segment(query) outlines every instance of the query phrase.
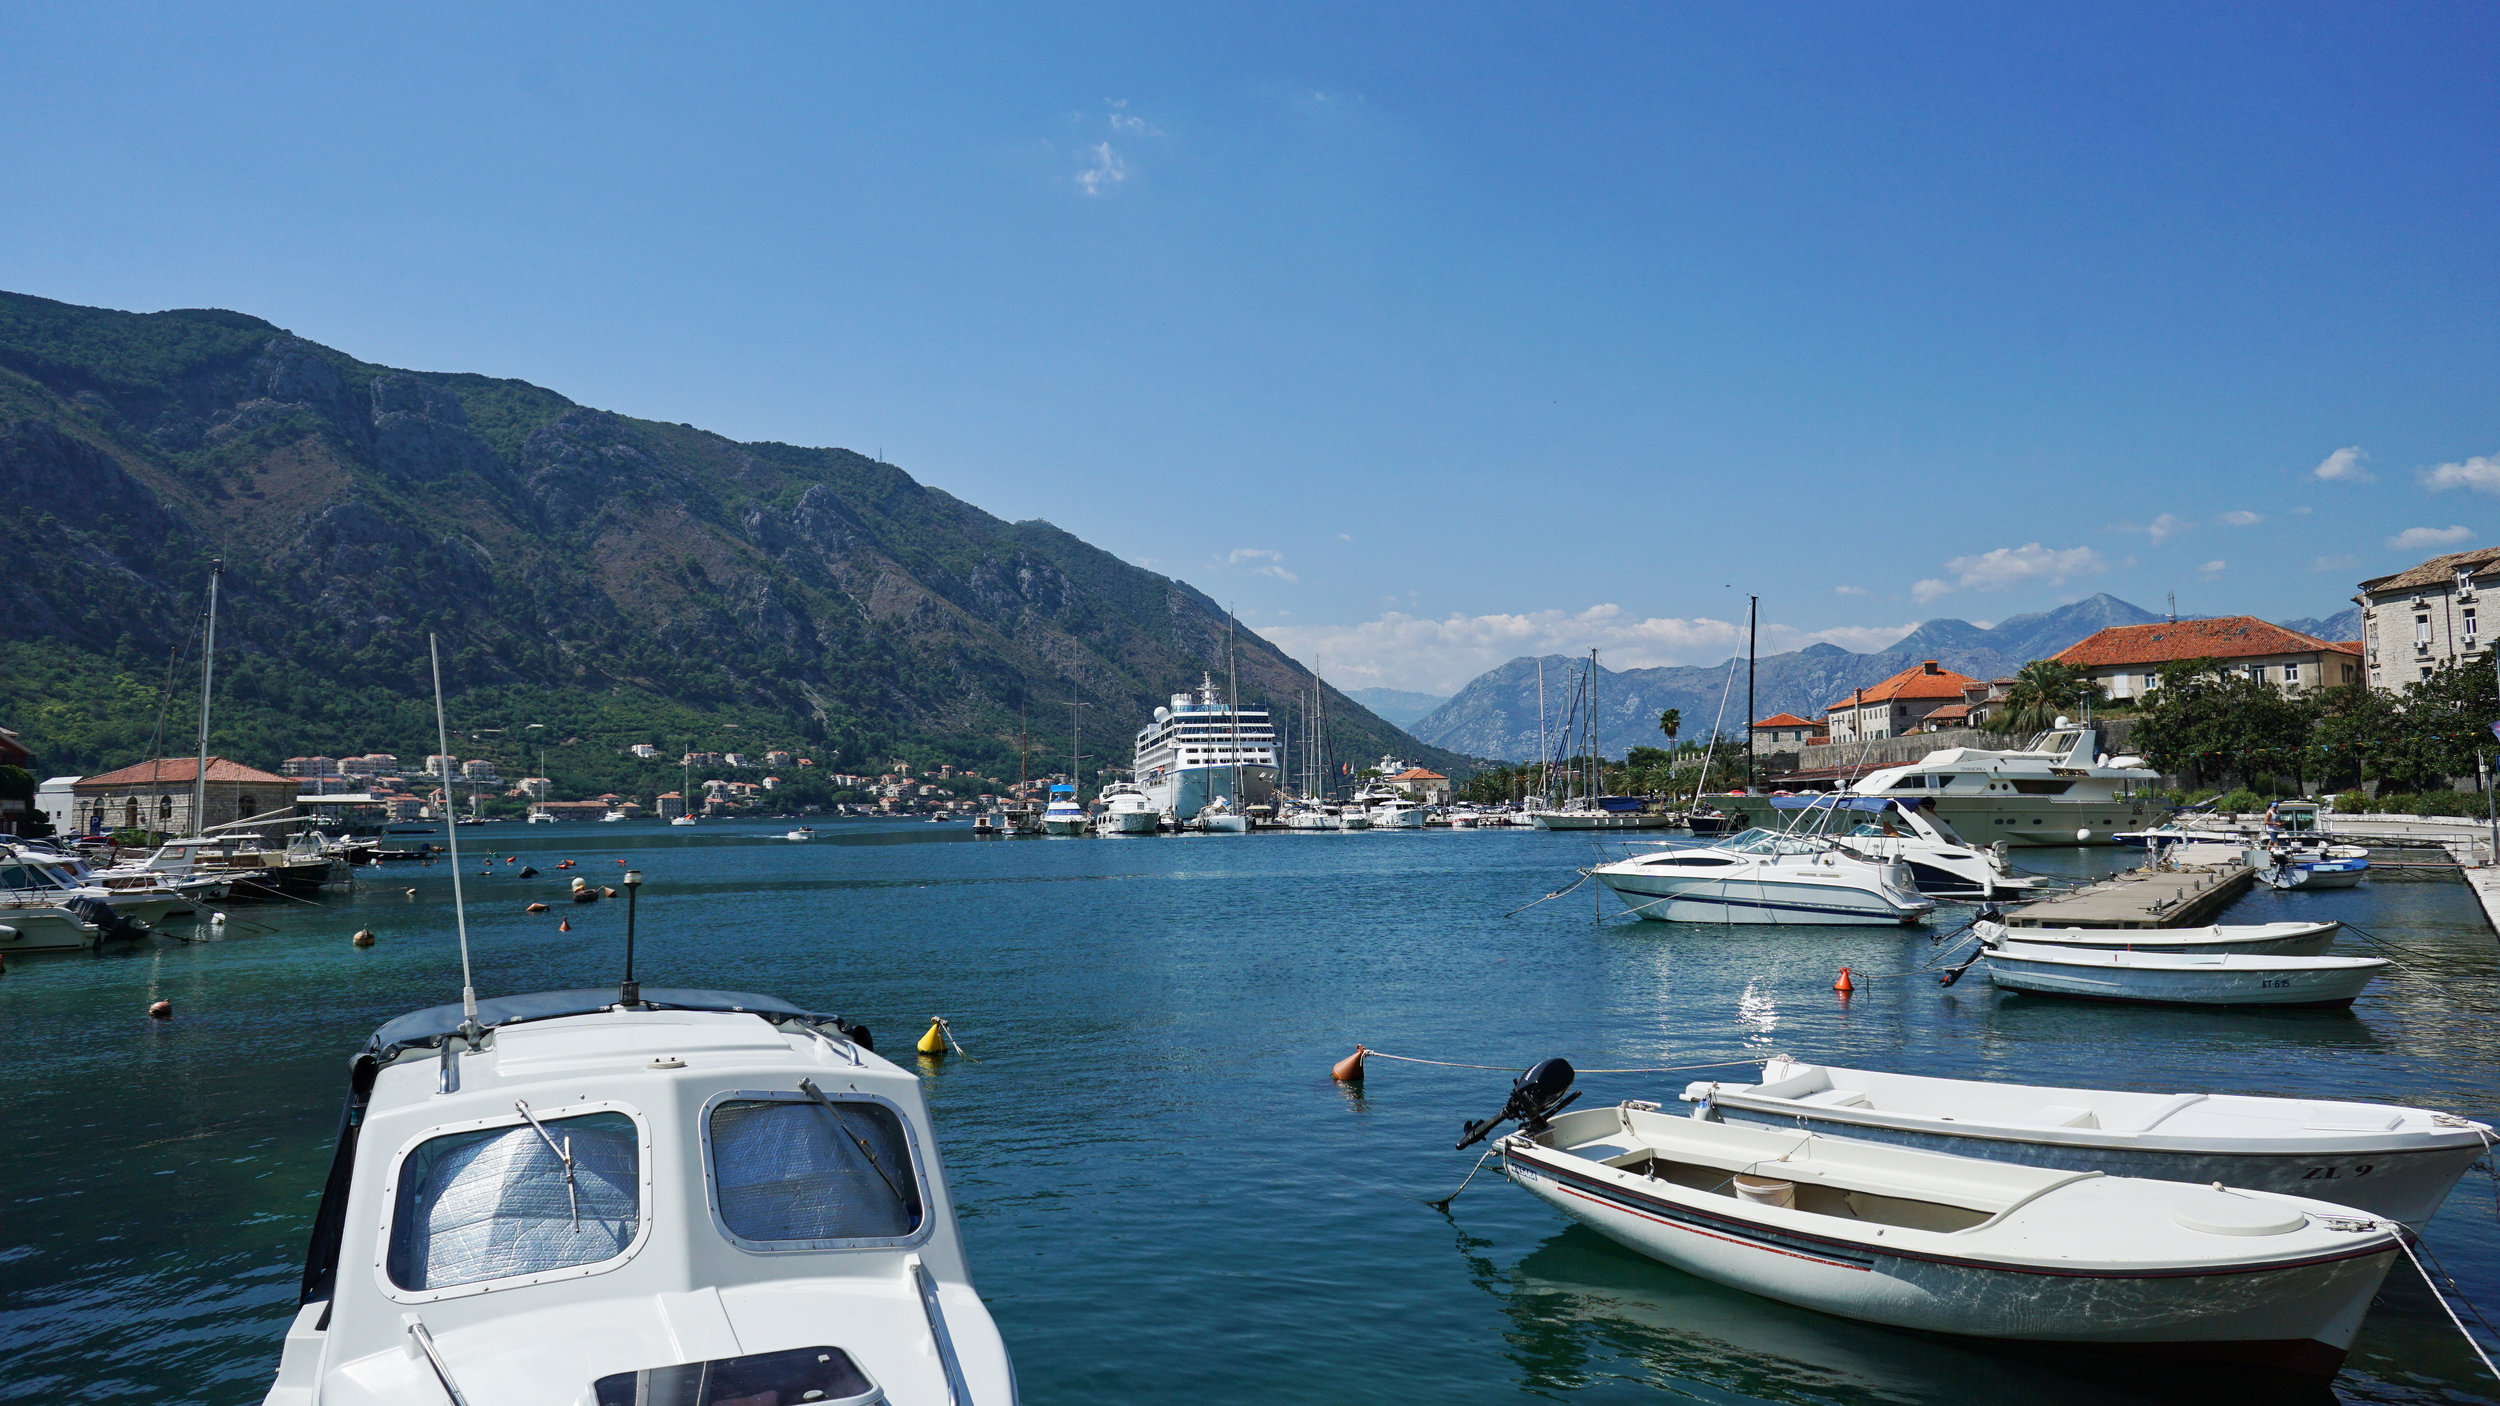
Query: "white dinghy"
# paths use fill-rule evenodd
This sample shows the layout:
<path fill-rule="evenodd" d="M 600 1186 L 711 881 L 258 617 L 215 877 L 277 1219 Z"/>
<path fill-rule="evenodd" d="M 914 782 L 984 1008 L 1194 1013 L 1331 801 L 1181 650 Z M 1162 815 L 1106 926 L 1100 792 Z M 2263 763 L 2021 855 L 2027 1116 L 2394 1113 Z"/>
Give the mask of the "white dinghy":
<path fill-rule="evenodd" d="M 1972 933 L 1986 944 L 2011 942 L 2090 950 L 2124 950 L 2152 953 L 2236 953 L 2283 956 L 2320 956 L 2329 952 L 2341 928 L 2340 922 L 2286 922 L 2159 929 L 2010 928 L 1985 914 L 1972 924 Z"/>
<path fill-rule="evenodd" d="M 2392 964 L 2384 958 L 2319 956 L 2299 957 L 2229 953 L 2175 953 L 2080 948 L 2019 941 L 2001 941 L 1981 948 L 1994 986 L 2029 993 L 2114 1001 L 2220 1006 L 2337 1007 L 2350 1005 L 2371 980 Z"/>
<path fill-rule="evenodd" d="M 2370 1103 L 2201 1093 L 2141 1093 L 1930 1077 L 1806 1064 L 1781 1055 L 1765 1063 L 1760 1082 L 1696 1081 L 1682 1092 L 1697 1117 L 1788 1130 L 1801 1129 L 2024 1165 L 2320 1196 L 2420 1229 L 2493 1139 L 2490 1127 L 2447 1113 Z"/>
<path fill-rule="evenodd" d="M 1569 1067 L 1550 1060 L 1523 1076 L 1522 1128 L 1498 1144 L 1505 1175 L 1561 1211 L 1639 1252 L 1710 1281 L 1851 1319 L 1988 1340 L 2064 1344 L 2231 1363 L 2286 1376 L 2330 1375 L 2338 1369 L 2402 1243 L 2394 1226 L 2335 1204 L 2278 1194 L 2022 1166 L 1796 1131 L 1777 1131 L 1665 1116 L 1640 1103 L 1551 1115 Z"/>

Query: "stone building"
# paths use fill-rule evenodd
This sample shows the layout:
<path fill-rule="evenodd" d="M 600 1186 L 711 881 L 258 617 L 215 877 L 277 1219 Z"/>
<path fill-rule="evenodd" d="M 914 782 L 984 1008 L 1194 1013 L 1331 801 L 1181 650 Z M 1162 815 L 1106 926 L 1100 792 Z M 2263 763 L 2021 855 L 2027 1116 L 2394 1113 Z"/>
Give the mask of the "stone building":
<path fill-rule="evenodd" d="M 96 833 L 127 828 L 179 835 L 278 811 L 285 815 L 262 826 L 263 833 L 283 833 L 290 825 L 297 794 L 297 780 L 212 755 L 208 760 L 204 815 L 196 827 L 191 813 L 197 761 L 191 757 L 157 759 L 78 780 L 72 788 L 74 821 L 77 833 Z"/>
<path fill-rule="evenodd" d="M 1937 709 L 1964 704 L 1964 688 L 1979 681 L 1940 666 L 1939 661 L 1928 660 L 1828 705 L 1826 718 L 1832 743 L 1853 742 L 1901 736 L 1914 732 Z"/>
<path fill-rule="evenodd" d="M 2326 641 L 2246 615 L 2207 619 L 2168 621 L 2104 629 L 2051 657 L 2082 670 L 2114 701 L 2141 698 L 2156 687 L 2162 665 L 2208 658 L 2294 695 L 2361 681 L 2360 646 Z"/>
<path fill-rule="evenodd" d="M 2480 608 L 2489 592 L 2500 587 L 2500 547 L 2438 556 L 2406 571 L 2361 582 L 2353 599 L 2363 613 L 2363 648 L 2370 686 L 2384 692 L 2402 691 L 2427 676 L 2440 664 L 2463 660 L 2489 661 L 2488 636 L 2481 631 Z"/>

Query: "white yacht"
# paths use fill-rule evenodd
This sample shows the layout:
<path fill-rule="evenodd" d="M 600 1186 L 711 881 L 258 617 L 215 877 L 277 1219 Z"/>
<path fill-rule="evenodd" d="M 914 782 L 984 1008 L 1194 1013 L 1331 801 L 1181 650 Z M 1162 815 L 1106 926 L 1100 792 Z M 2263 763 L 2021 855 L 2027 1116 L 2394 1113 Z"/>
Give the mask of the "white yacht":
<path fill-rule="evenodd" d="M 551 1403 L 608 1406 L 711 1403 L 1013 1403 L 1009 1354 L 973 1286 L 918 1078 L 874 1053 L 865 1030 L 771 997 L 733 992 L 638 988 L 542 992 L 420 1010 L 382 1025 L 351 1063 L 347 1104 L 308 1250 L 301 1292 L 266 1406 Z"/>
<path fill-rule="evenodd" d="M 2040 886 L 2038 877 L 2015 874 L 2002 851 L 1971 845 L 1923 799 L 1905 804 L 1888 797 L 1818 795 L 1807 797 L 1775 797 L 1774 806 L 1791 813 L 1790 833 L 1804 832 L 1835 839 L 1848 850 L 1878 860 L 1901 860 L 1908 865 L 1920 891 L 1934 897 L 1991 899 L 2022 894 Z"/>
<path fill-rule="evenodd" d="M 1898 860 L 1877 861 L 1849 853 L 1832 842 L 1756 828 L 1713 845 L 1666 849 L 1599 866 L 1590 871 L 1639 916 L 1651 920 L 1740 924 L 1847 925 L 1908 925 L 1925 921 L 1936 902 L 1918 892 L 1908 865 Z"/>
<path fill-rule="evenodd" d="M 542 810 L 534 809 L 527 814 L 525 823 L 534 825 L 539 824 L 552 824 L 557 823 L 553 814 Z"/>
<path fill-rule="evenodd" d="M 2098 729 L 2062 718 L 2019 750 L 1941 748 L 1915 763 L 1872 770 L 1848 789 L 1852 795 L 1932 802 L 1935 813 L 1977 843 L 2039 846 L 2116 843 L 2119 832 L 2141 830 L 2167 813 L 2167 804 L 2137 793 L 2158 783 L 2160 774 L 2140 757 L 2099 753 Z M 1712 797 L 1718 807 L 1743 810 L 1750 825 L 1775 824 L 1775 797 L 1765 795 Z"/>
<path fill-rule="evenodd" d="M 1098 798 L 1102 807 L 1094 821 L 1095 833 L 1103 835 L 1153 835 L 1158 832 L 1160 816 L 1143 790 L 1131 783 L 1119 782 L 1105 787 Z"/>
<path fill-rule="evenodd" d="M 1297 802 L 1288 806 L 1284 818 L 1286 829 L 1296 832 L 1335 832 L 1339 828 L 1337 818 L 1319 805 L 1308 802 Z"/>
<path fill-rule="evenodd" d="M 1420 830 L 1424 828 L 1427 815 L 1427 807 L 1400 794 L 1395 794 L 1373 804 L 1370 808 L 1374 827 L 1381 829 L 1407 829 Z"/>
<path fill-rule="evenodd" d="M 629 818 L 621 808 L 610 808 L 601 817 L 602 823 L 610 823 L 623 822 Z"/>
<path fill-rule="evenodd" d="M 1151 722 L 1137 733 L 1133 769 L 1136 785 L 1146 794 L 1153 810 L 1185 822 L 1198 816 L 1217 796 L 1226 798 L 1232 810 L 1246 815 L 1251 807 L 1273 804 L 1278 778 L 1275 732 L 1266 709 L 1229 707 L 1213 686 L 1211 673 L 1204 675 L 1198 692 L 1171 694 L 1170 706 L 1156 709 Z"/>
<path fill-rule="evenodd" d="M 1049 801 L 1042 814 L 1041 827 L 1045 834 L 1057 836 L 1079 836 L 1086 832 L 1089 821 L 1086 811 L 1077 799 L 1074 786 L 1059 782 L 1049 787 Z"/>

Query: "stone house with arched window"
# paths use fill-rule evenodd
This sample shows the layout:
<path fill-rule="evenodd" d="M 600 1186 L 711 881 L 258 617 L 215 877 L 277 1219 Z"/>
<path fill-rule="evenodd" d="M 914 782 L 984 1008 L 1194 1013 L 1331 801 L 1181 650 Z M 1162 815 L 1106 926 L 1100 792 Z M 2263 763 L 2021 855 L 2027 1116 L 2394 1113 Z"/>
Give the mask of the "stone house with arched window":
<path fill-rule="evenodd" d="M 142 762 L 99 775 L 80 778 L 72 787 L 75 833 L 97 833 L 123 829 L 143 829 L 166 834 L 189 834 L 194 828 L 191 812 L 196 765 L 192 756 Z M 299 790 L 297 780 L 212 755 L 208 762 L 204 829 L 275 811 L 291 813 Z M 284 818 L 268 823 L 267 830 L 281 832 L 291 822 Z"/>

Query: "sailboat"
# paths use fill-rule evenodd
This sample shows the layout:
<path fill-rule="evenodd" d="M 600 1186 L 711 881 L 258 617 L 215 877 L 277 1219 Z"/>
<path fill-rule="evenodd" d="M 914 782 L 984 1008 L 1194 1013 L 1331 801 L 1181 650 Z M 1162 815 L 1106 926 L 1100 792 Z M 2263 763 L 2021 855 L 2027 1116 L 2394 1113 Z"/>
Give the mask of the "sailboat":
<path fill-rule="evenodd" d="M 1044 833 L 1056 836 L 1082 836 L 1088 831 L 1089 819 L 1081 801 L 1075 781 L 1081 761 L 1078 717 L 1081 704 L 1072 692 L 1071 707 L 1071 754 L 1070 783 L 1055 783 L 1049 788 L 1048 799 L 1041 821 Z"/>
<path fill-rule="evenodd" d="M 1014 1400 L 1013 1370 L 1000 1333 L 974 1288 L 919 1077 L 877 1055 L 867 1028 L 763 993 L 642 987 L 633 977 L 635 872 L 629 872 L 624 975 L 616 986 L 479 999 L 470 972 L 456 828 L 448 832 L 463 981 L 458 1002 L 413 1011 L 381 1025 L 354 1056 L 337 1142 L 308 1245 L 299 1297 L 265 1406 L 347 1400 L 453 1406 L 504 1401 L 611 1403 L 805 1402 L 931 1406 Z"/>
<path fill-rule="evenodd" d="M 1237 687 L 1237 673 L 1233 645 L 1233 617 L 1228 610 L 1226 645 L 1228 678 L 1227 701 L 1228 755 L 1231 785 L 1228 793 L 1215 796 L 1198 813 L 1194 827 L 1206 833 L 1244 834 L 1250 830 L 1250 818 L 1245 808 L 1242 780 L 1240 717 Z"/>
<path fill-rule="evenodd" d="M 1536 828 L 1552 830 L 1616 830 L 1665 828 L 1674 823 L 1674 817 L 1646 809 L 1640 797 L 1603 795 L 1604 763 L 1599 741 L 1596 696 L 1597 649 L 1592 648 L 1580 682 L 1574 688 L 1563 729 L 1565 737 L 1576 737 L 1585 742 L 1585 754 L 1572 760 L 1568 781 L 1586 786 L 1580 796 L 1557 807 L 1538 809 L 1532 816 Z"/>
<path fill-rule="evenodd" d="M 687 762 L 684 768 L 684 780 L 681 784 L 681 798 L 684 809 L 679 815 L 671 819 L 670 824 L 677 826 L 692 826 L 697 824 L 698 820 L 694 810 L 695 803 L 691 785 L 691 763 Z"/>

